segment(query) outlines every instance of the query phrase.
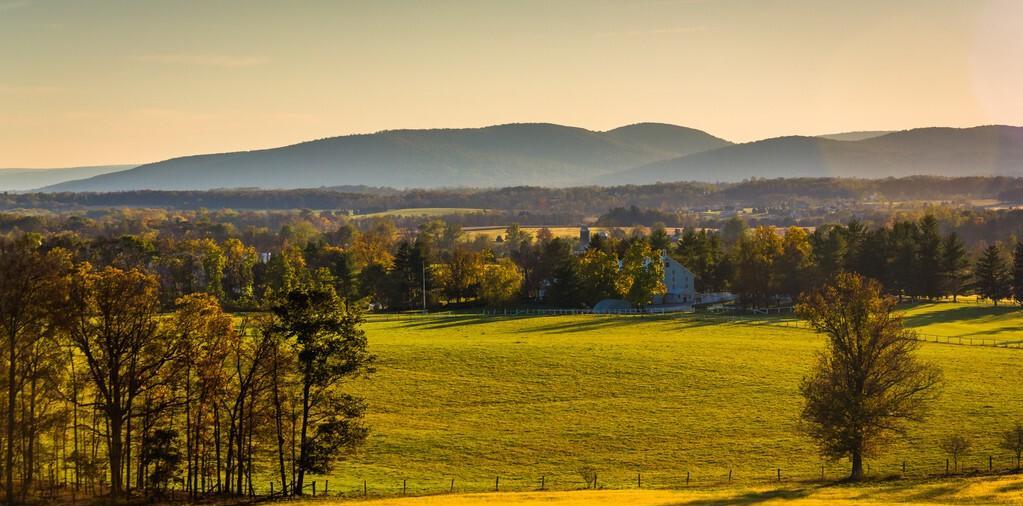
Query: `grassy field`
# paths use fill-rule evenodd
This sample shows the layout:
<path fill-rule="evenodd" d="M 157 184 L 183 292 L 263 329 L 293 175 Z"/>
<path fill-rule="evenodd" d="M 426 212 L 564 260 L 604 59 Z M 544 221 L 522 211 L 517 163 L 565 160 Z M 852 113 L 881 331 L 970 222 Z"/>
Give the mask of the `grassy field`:
<path fill-rule="evenodd" d="M 735 486 L 764 486 L 775 480 L 780 467 L 783 484 L 819 478 L 823 463 L 828 479 L 844 476 L 846 463 L 824 463 L 796 427 L 800 405 L 797 384 L 810 367 L 824 340 L 810 331 L 771 324 L 717 323 L 682 317 L 623 317 L 581 316 L 490 318 L 471 316 L 372 318 L 366 326 L 372 351 L 380 357 L 376 376 L 352 386 L 369 400 L 372 435 L 362 454 L 341 465 L 329 479 L 331 492 L 361 493 L 364 479 L 372 496 L 400 494 L 405 479 L 409 495 L 449 491 L 472 492 L 492 491 L 499 475 L 501 491 L 535 491 L 542 475 L 548 488 L 570 491 L 584 486 L 577 469 L 589 465 L 597 471 L 599 485 L 608 488 L 634 488 L 640 473 L 643 488 L 670 489 L 683 487 L 688 473 L 691 487 L 727 486 L 729 469 Z M 945 457 L 937 445 L 940 438 L 958 432 L 973 438 L 976 450 L 967 458 L 966 467 L 987 470 L 989 454 L 998 469 L 1013 466 L 1009 454 L 997 448 L 997 435 L 1023 416 L 1023 350 L 923 343 L 920 355 L 944 369 L 946 383 L 942 399 L 926 423 L 917 425 L 886 453 L 868 461 L 873 476 L 898 474 L 905 460 L 908 475 L 917 477 L 944 471 Z M 951 335 L 971 333 L 1019 337 L 1023 311 L 1011 308 L 992 309 L 974 304 L 915 305 L 907 314 L 909 324 L 921 331 Z"/>
<path fill-rule="evenodd" d="M 496 239 L 497 236 L 505 236 L 507 227 L 505 226 L 496 226 L 494 227 L 473 227 L 465 230 L 466 236 L 470 239 L 480 235 L 487 236 L 491 239 Z M 578 239 L 580 230 L 578 226 L 572 227 L 547 227 L 555 237 L 569 238 Z M 601 232 L 609 232 L 612 228 L 606 227 L 589 226 L 590 234 L 595 234 Z M 521 229 L 534 235 L 544 227 L 523 226 Z M 637 228 L 645 232 L 649 231 L 646 227 L 619 227 L 627 233 L 631 233 L 633 228 Z"/>
<path fill-rule="evenodd" d="M 485 209 L 469 208 L 405 208 L 403 209 L 397 209 L 358 215 L 353 217 L 357 219 L 383 217 L 389 216 L 392 217 L 418 217 L 422 216 L 429 217 L 436 217 L 460 214 L 468 214 L 487 211 Z"/>
<path fill-rule="evenodd" d="M 612 504 L 623 506 L 685 506 L 775 504 L 806 506 L 829 505 L 887 504 L 1023 504 L 1023 479 L 1016 477 L 911 480 L 850 485 L 799 485 L 775 487 L 750 487 L 740 486 L 725 488 L 686 490 L 613 490 L 507 493 L 485 493 L 384 499 L 364 502 L 369 506 L 487 506 L 500 505 L 523 506 L 586 506 Z M 319 500 L 308 504 L 333 504 Z"/>

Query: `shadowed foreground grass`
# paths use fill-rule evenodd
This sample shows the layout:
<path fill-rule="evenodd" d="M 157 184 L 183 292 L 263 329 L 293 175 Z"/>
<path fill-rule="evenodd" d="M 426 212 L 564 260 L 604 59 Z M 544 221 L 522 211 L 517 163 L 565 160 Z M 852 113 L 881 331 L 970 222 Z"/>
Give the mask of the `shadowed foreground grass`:
<path fill-rule="evenodd" d="M 719 504 L 739 504 L 843 505 L 851 504 L 1023 504 L 1023 478 L 1012 476 L 995 478 L 968 478 L 933 480 L 888 481 L 877 484 L 826 486 L 748 487 L 678 491 L 625 490 L 617 491 L 533 492 L 452 495 L 361 501 L 355 503 L 370 506 L 479 506 L 498 505 L 531 506 L 549 505 L 558 506 L 583 506 L 612 504 L 624 506 L 697 506 Z M 353 504 L 353 502 L 315 500 L 298 504 L 307 505 Z"/>
<path fill-rule="evenodd" d="M 826 505 L 882 504 L 1023 504 L 1023 478 L 1014 477 L 958 479 L 919 481 L 914 480 L 855 485 L 759 487 L 743 487 L 724 489 L 706 489 L 679 491 L 657 490 L 614 490 L 469 494 L 359 501 L 368 506 L 476 506 L 499 505 L 528 506 L 548 505 L 559 506 L 586 506 L 611 504 L 625 506 L 680 506 L 778 504 L 806 506 Z M 317 500 L 299 504 L 317 505 L 338 504 L 343 502 Z"/>

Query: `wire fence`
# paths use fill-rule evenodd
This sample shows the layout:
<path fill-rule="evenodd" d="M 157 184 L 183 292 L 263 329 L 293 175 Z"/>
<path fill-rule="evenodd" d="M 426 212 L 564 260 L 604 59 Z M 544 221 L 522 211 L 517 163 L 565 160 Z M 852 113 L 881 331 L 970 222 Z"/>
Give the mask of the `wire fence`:
<path fill-rule="evenodd" d="M 592 489 L 625 490 L 629 489 L 682 490 L 689 488 L 716 488 L 803 484 L 829 484 L 848 478 L 849 467 L 840 462 L 822 462 L 815 468 L 806 465 L 795 468 L 783 466 L 756 469 L 723 467 L 686 469 L 671 471 L 608 471 L 592 468 L 571 472 L 525 475 L 495 475 L 488 477 L 454 477 L 408 478 L 389 480 L 335 480 L 333 485 L 329 479 L 308 481 L 303 489 L 304 495 L 356 498 L 362 497 L 420 496 L 469 493 L 500 492 L 570 491 Z M 916 460 L 891 461 L 881 465 L 869 463 L 865 465 L 866 479 L 932 479 L 993 476 L 1021 473 L 1019 462 L 1014 455 L 972 455 L 967 458 L 961 456 L 958 463 L 951 459 L 922 463 Z M 254 494 L 272 497 L 286 497 L 277 483 L 269 481 L 264 486 L 255 488 Z"/>

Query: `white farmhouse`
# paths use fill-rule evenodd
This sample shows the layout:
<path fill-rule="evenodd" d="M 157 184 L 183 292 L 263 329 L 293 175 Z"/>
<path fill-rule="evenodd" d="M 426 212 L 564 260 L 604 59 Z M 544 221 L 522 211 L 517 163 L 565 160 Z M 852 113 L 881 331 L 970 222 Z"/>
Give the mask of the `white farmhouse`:
<path fill-rule="evenodd" d="M 662 250 L 660 257 L 664 265 L 664 284 L 666 288 L 666 294 L 659 296 L 655 296 L 653 301 L 654 305 L 662 305 L 693 304 L 696 296 L 693 273 Z"/>

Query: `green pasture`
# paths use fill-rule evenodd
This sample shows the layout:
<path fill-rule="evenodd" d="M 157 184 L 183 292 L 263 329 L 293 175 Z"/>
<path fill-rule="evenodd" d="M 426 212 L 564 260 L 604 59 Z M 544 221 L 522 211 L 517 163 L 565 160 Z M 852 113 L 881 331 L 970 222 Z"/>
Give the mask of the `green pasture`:
<path fill-rule="evenodd" d="M 339 466 L 329 478 L 331 493 L 362 491 L 364 479 L 372 495 L 401 493 L 404 479 L 408 494 L 445 492 L 454 484 L 455 491 L 532 490 L 543 475 L 547 489 L 574 489 L 584 486 L 577 470 L 587 465 L 597 471 L 599 487 L 634 488 L 639 473 L 643 488 L 682 488 L 689 472 L 690 486 L 727 485 L 729 469 L 734 483 L 750 485 L 775 481 L 780 467 L 783 482 L 819 479 L 822 463 L 827 479 L 844 475 L 846 463 L 823 462 L 798 428 L 799 381 L 809 370 L 824 339 L 808 330 L 783 326 L 777 318 L 758 323 L 697 320 L 687 316 L 574 316 L 497 318 L 456 316 L 370 317 L 365 327 L 378 362 L 375 376 L 351 386 L 369 402 L 372 434 L 363 452 Z M 910 477 L 943 472 L 945 457 L 938 445 L 941 438 L 957 432 L 972 438 L 975 448 L 965 461 L 968 468 L 987 469 L 989 454 L 998 469 L 1014 466 L 1008 453 L 997 448 L 998 434 L 1023 418 L 1023 350 L 923 343 L 919 355 L 943 368 L 946 381 L 941 399 L 926 422 L 916 425 L 887 451 L 868 460 L 872 476 L 899 474 L 904 460 Z M 948 335 L 975 333 L 1007 339 L 1023 335 L 1023 310 L 950 303 L 911 306 L 906 324 L 921 332 Z"/>

